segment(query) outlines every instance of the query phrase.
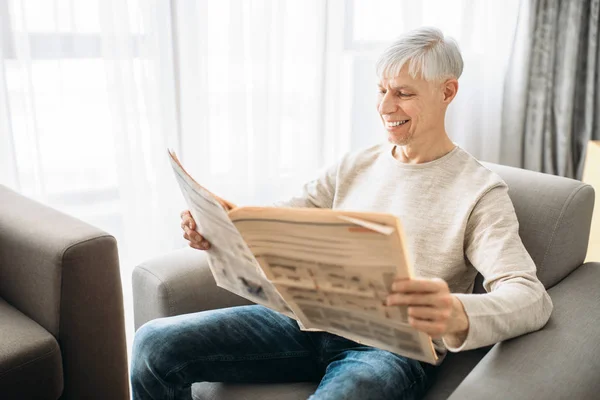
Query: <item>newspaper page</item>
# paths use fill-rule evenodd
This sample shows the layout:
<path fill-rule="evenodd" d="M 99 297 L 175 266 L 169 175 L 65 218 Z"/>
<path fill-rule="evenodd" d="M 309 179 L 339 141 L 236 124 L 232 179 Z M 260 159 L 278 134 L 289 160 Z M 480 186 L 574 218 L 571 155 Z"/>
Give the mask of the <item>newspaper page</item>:
<path fill-rule="evenodd" d="M 197 231 L 203 235 L 211 244 L 211 249 L 207 251 L 208 263 L 217 285 L 238 295 L 292 317 L 296 318 L 274 286 L 266 277 L 259 266 L 256 259 L 231 221 L 226 211 L 213 194 L 194 181 L 188 173 L 183 169 L 174 152 L 169 151 L 169 158 L 177 180 L 183 195 L 197 226 Z"/>
<path fill-rule="evenodd" d="M 313 211 L 304 212 L 298 209 L 266 213 L 241 211 L 230 213 L 230 217 L 257 259 L 266 276 L 272 281 L 304 328 L 324 330 L 364 344 L 380 348 L 433 364 L 438 360 L 430 336 L 416 330 L 409 325 L 406 307 L 385 306 L 384 302 L 389 293 L 393 279 L 397 276 L 412 277 L 405 250 L 401 244 L 400 225 L 386 225 L 359 218 L 360 213 L 347 213 L 328 210 L 327 218 Z"/>

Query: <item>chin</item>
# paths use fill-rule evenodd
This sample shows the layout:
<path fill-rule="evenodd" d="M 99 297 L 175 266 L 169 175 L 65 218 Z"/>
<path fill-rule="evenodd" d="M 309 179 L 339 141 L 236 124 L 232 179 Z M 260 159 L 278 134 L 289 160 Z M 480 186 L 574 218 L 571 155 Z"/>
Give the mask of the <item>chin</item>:
<path fill-rule="evenodd" d="M 388 142 L 400 146 L 404 146 L 410 143 L 411 139 L 412 139 L 412 135 L 407 135 L 399 136 L 391 134 L 388 134 Z"/>

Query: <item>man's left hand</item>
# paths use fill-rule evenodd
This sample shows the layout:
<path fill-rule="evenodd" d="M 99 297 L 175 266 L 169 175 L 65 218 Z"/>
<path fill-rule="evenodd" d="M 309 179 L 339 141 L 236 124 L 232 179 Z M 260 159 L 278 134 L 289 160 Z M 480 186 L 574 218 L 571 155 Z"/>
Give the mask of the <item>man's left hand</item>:
<path fill-rule="evenodd" d="M 409 323 L 416 329 L 424 332 L 434 338 L 439 338 L 443 336 L 454 343 L 462 343 L 466 337 L 469 327 L 469 321 L 461 301 L 457 297 L 450 293 L 447 283 L 441 279 L 397 279 L 392 283 L 391 293 L 387 298 L 386 306 L 407 306 Z"/>

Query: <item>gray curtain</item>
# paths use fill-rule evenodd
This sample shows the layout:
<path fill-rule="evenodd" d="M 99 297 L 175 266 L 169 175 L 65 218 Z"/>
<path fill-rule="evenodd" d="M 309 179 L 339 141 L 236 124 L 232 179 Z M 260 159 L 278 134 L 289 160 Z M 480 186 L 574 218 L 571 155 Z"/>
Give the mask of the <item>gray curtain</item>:
<path fill-rule="evenodd" d="M 501 163 L 577 179 L 581 178 L 586 146 L 590 139 L 600 139 L 600 56 L 598 24 L 600 0 L 521 0 L 520 12 L 504 89 L 502 122 Z"/>

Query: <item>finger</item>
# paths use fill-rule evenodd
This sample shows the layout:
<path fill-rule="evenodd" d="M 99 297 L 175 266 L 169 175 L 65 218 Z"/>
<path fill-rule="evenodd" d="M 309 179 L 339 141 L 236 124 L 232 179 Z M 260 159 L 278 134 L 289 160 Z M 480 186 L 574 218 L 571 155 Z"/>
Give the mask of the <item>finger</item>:
<path fill-rule="evenodd" d="M 445 323 L 429 321 L 420 320 L 410 317 L 409 318 L 409 324 L 416 329 L 421 331 L 427 334 L 433 338 L 439 338 L 445 334 L 447 325 Z"/>
<path fill-rule="evenodd" d="M 211 248 L 211 244 L 207 241 L 205 239 L 199 242 L 193 242 L 202 250 L 208 250 Z"/>
<path fill-rule="evenodd" d="M 199 245 L 193 242 L 190 242 L 189 245 L 191 247 L 198 250 L 204 250 L 204 248 L 203 248 Z"/>
<path fill-rule="evenodd" d="M 184 234 L 184 238 L 185 238 L 196 245 L 200 247 L 201 250 L 206 250 L 210 249 L 212 245 L 201 235 L 194 231 L 188 230 L 190 229 L 186 227 L 186 233 Z"/>
<path fill-rule="evenodd" d="M 195 221 L 189 210 L 185 210 L 180 213 L 180 216 L 182 220 L 181 226 L 186 225 L 190 227 L 192 229 L 196 229 L 196 226 Z"/>
<path fill-rule="evenodd" d="M 444 322 L 448 320 L 450 316 L 451 310 L 449 309 L 443 309 L 425 306 L 409 306 L 408 309 L 408 316 L 413 318 L 417 320 L 434 321 L 439 321 Z"/>
<path fill-rule="evenodd" d="M 184 237 L 188 236 L 187 237 L 188 240 L 194 240 L 193 237 L 192 232 L 189 228 L 188 226 L 184 225 L 183 224 L 182 228 L 184 232 Z"/>
<path fill-rule="evenodd" d="M 386 299 L 386 305 L 391 306 L 395 305 L 416 306 L 441 306 L 439 296 L 432 294 L 412 293 L 408 294 L 400 293 L 391 293 Z"/>
<path fill-rule="evenodd" d="M 191 217 L 185 217 L 182 221 L 181 225 L 184 226 L 188 226 L 190 229 L 195 230 L 196 228 L 195 220 Z"/>
<path fill-rule="evenodd" d="M 192 230 L 189 227 L 185 226 L 183 227 L 185 234 L 186 236 L 187 234 L 187 239 L 196 243 L 199 244 L 204 240 L 205 240 L 203 236 L 196 232 Z"/>
<path fill-rule="evenodd" d="M 447 283 L 443 280 L 438 278 L 430 279 L 414 278 L 416 279 L 398 279 L 393 282 L 391 290 L 395 292 L 412 293 L 434 293 L 446 290 L 447 292 L 448 288 Z"/>
<path fill-rule="evenodd" d="M 443 290 L 444 286 L 447 286 L 443 280 L 439 279 L 428 279 L 417 278 L 413 279 L 398 279 L 393 282 L 392 287 L 392 291 L 398 292 L 411 293 L 435 293 Z"/>
<path fill-rule="evenodd" d="M 180 213 L 180 218 L 183 219 L 187 216 L 190 216 L 191 218 L 191 214 L 189 210 L 185 210 Z"/>
<path fill-rule="evenodd" d="M 185 229 L 186 227 L 192 230 L 194 230 L 196 229 L 195 222 L 193 219 L 183 219 L 180 225 L 182 229 Z"/>

